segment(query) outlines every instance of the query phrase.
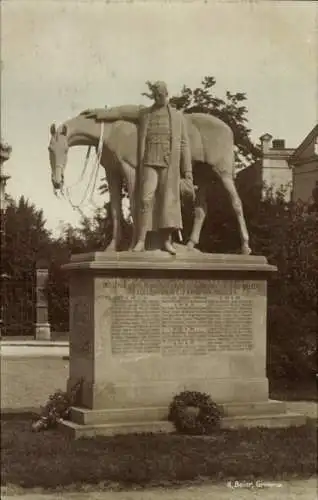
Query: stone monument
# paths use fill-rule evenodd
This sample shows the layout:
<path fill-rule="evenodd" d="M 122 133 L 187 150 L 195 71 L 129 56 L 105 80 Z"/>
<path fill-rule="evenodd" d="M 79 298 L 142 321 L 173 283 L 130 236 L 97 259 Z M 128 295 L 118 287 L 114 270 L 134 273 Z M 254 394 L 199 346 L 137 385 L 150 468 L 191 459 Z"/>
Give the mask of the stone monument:
<path fill-rule="evenodd" d="M 35 335 L 36 340 L 51 340 L 51 327 L 48 318 L 48 299 L 45 292 L 47 282 L 49 275 L 48 267 L 48 263 L 44 260 L 39 259 L 36 263 L 36 312 Z"/>
<path fill-rule="evenodd" d="M 223 405 L 226 414 L 221 424 L 226 427 L 245 426 L 285 426 L 305 423 L 302 416 L 286 413 L 284 403 L 268 400 L 268 381 L 266 375 L 266 334 L 267 280 L 276 269 L 268 264 L 265 257 L 248 255 L 204 254 L 195 249 L 191 251 L 186 246 L 174 244 L 171 238 L 172 230 L 181 228 L 174 222 L 163 227 L 162 249 L 146 250 L 143 242 L 146 231 L 155 226 L 146 224 L 145 206 L 141 203 L 136 251 L 117 252 L 113 251 L 74 255 L 65 267 L 70 275 L 70 368 L 68 384 L 70 388 L 82 379 L 82 386 L 77 407 L 72 408 L 70 421 L 62 422 L 61 428 L 75 437 L 134 432 L 173 431 L 173 425 L 167 421 L 169 405 L 175 395 L 184 390 L 207 392 L 216 402 Z M 145 135 L 145 145 L 149 139 L 152 156 L 159 162 L 172 152 L 166 147 L 174 141 L 168 138 L 172 132 L 169 123 L 169 115 L 158 113 L 149 117 Z M 170 189 L 170 184 L 160 168 L 171 169 L 171 163 L 165 168 L 153 161 L 150 176 L 155 190 L 159 176 L 163 175 L 163 189 Z M 187 189 L 191 196 L 193 188 L 191 167 L 187 162 Z M 179 195 L 174 197 L 172 212 L 180 205 Z M 182 172 L 174 172 L 181 183 Z M 173 168 L 180 169 L 179 158 Z M 141 186 L 147 177 L 141 176 Z"/>

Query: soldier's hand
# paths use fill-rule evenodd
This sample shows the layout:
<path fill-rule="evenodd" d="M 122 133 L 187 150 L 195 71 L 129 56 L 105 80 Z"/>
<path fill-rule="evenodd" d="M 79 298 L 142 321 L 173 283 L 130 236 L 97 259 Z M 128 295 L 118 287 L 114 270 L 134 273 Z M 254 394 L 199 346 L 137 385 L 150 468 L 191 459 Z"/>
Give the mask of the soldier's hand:
<path fill-rule="evenodd" d="M 195 200 L 195 189 L 192 178 L 187 177 L 181 179 L 181 196 L 187 199 L 192 202 Z"/>
<path fill-rule="evenodd" d="M 98 121 L 103 120 L 103 117 L 105 110 L 97 108 L 91 108 L 93 109 L 88 109 L 82 112 L 81 115 L 83 115 L 87 118 L 93 118 Z"/>

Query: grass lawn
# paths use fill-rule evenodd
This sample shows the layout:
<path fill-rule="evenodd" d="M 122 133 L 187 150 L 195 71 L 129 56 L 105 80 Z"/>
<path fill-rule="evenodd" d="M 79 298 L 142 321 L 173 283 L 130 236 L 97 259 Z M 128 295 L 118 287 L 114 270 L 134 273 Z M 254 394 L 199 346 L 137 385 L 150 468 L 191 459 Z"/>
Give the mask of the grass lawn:
<path fill-rule="evenodd" d="M 284 429 L 219 430 L 210 438 L 191 437 L 178 435 L 135 435 L 111 437 L 100 437 L 93 439 L 69 440 L 54 430 L 38 433 L 31 433 L 31 417 L 16 416 L 2 420 L 2 489 L 8 493 L 62 491 L 79 491 L 140 488 L 158 486 L 176 486 L 209 480 L 215 482 L 229 480 L 284 480 L 292 478 L 307 478 L 316 474 L 317 460 L 317 450 L 316 429 L 314 425 Z"/>

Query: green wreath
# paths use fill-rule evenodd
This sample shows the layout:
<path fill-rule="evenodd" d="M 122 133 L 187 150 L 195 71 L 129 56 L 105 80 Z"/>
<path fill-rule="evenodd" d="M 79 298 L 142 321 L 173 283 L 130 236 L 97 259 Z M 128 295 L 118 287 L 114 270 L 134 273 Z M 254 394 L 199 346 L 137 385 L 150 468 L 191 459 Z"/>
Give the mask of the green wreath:
<path fill-rule="evenodd" d="M 209 395 L 195 391 L 184 391 L 174 397 L 172 402 L 170 405 L 168 418 L 174 425 L 177 431 L 183 434 L 200 435 L 208 434 L 219 425 L 221 418 L 223 415 L 222 409 L 214 402 L 212 400 Z"/>

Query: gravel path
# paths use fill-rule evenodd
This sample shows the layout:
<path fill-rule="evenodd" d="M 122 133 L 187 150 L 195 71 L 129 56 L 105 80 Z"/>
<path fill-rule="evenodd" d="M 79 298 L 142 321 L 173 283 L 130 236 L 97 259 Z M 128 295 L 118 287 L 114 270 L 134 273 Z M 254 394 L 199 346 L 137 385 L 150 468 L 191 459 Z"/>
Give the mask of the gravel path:
<path fill-rule="evenodd" d="M 67 494 L 63 493 L 51 494 L 36 494 L 5 496 L 4 499 L 13 500 L 233 500 L 280 500 L 284 499 L 293 500 L 317 500 L 317 478 L 312 478 L 308 480 L 290 481 L 291 482 L 256 483 L 252 489 L 248 484 L 241 483 L 229 485 L 225 484 L 221 485 L 209 485 L 181 488 L 177 490 L 168 489 L 159 489 L 125 492 L 107 492 L 85 493 L 77 493 Z"/>

